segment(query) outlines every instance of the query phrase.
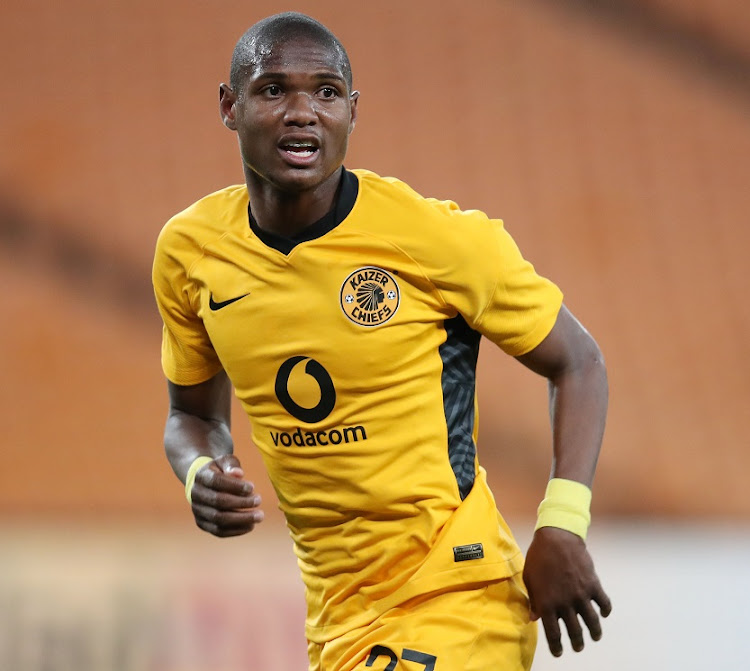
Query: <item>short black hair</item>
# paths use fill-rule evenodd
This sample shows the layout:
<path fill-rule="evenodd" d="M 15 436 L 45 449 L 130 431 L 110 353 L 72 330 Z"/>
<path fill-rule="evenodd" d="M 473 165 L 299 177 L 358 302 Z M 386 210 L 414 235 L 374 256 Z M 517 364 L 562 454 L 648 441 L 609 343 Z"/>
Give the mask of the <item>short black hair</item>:
<path fill-rule="evenodd" d="M 338 38 L 323 24 L 304 14 L 296 12 L 284 12 L 263 19 L 252 26 L 240 37 L 233 51 L 230 69 L 230 86 L 239 96 L 244 77 L 257 62 L 258 55 L 266 50 L 258 47 L 267 46 L 292 39 L 303 38 L 314 41 L 336 53 L 341 71 L 350 91 L 353 84 L 351 66 L 347 52 Z"/>

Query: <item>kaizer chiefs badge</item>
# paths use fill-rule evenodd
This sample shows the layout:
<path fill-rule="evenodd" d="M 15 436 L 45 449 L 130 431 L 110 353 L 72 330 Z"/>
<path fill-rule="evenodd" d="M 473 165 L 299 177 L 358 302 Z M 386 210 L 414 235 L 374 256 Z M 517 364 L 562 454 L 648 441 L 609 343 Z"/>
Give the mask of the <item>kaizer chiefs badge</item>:
<path fill-rule="evenodd" d="M 340 295 L 340 302 L 343 311 L 350 320 L 358 325 L 370 327 L 378 326 L 390 320 L 398 309 L 400 301 L 400 291 L 395 279 L 392 274 L 378 267 L 364 267 L 356 270 L 350 274 L 342 284 Z"/>

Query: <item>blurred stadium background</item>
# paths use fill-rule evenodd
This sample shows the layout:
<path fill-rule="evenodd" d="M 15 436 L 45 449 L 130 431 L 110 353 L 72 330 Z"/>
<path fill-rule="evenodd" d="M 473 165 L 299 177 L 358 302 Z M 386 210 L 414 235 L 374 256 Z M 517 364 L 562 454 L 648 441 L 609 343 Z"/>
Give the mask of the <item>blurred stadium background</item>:
<path fill-rule="evenodd" d="M 302 595 L 289 540 L 238 407 L 235 422 L 238 453 L 266 498 L 267 521 L 249 537 L 221 542 L 197 531 L 160 446 L 167 399 L 159 362 L 160 326 L 149 286 L 154 238 L 167 218 L 207 192 L 243 180 L 233 136 L 218 122 L 217 84 L 226 77 L 232 45 L 247 26 L 267 14 L 294 8 L 329 24 L 348 48 L 362 103 L 347 165 L 398 176 L 422 192 L 502 217 L 528 257 L 565 290 L 568 304 L 600 341 L 610 368 L 611 412 L 595 489 L 591 547 L 616 607 L 599 644 L 554 661 L 540 643 L 538 670 L 747 668 L 750 645 L 744 631 L 750 587 L 750 281 L 748 270 L 750 191 L 750 5 L 733 0 L 478 0 L 349 2 L 301 0 L 289 5 L 272 2 L 5 0 L 0 8 L 0 220 L 2 468 L 0 472 L 0 666 L 3 671 L 291 671 L 305 668 Z M 480 453 L 499 502 L 524 545 L 547 475 L 549 456 L 545 384 L 491 348 L 484 348 L 480 382 Z"/>

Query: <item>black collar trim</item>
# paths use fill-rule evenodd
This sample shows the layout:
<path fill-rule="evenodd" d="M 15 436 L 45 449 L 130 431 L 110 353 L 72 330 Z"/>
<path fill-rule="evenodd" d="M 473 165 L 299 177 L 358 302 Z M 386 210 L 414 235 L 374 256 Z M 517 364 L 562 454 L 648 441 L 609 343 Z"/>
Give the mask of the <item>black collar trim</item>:
<path fill-rule="evenodd" d="M 249 224 L 253 233 L 267 246 L 288 255 L 298 244 L 319 238 L 335 228 L 347 217 L 353 208 L 357 198 L 359 185 L 356 175 L 342 167 L 342 177 L 334 205 L 332 209 L 317 221 L 306 227 L 294 236 L 289 238 L 260 228 L 253 216 L 248 203 L 248 210 Z"/>

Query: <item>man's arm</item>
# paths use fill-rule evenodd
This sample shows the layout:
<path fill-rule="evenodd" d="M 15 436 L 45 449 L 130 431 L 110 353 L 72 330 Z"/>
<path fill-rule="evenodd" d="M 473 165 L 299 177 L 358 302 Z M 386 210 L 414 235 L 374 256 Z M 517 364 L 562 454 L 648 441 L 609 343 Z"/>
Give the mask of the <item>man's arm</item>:
<path fill-rule="evenodd" d="M 196 523 L 201 529 L 220 537 L 240 535 L 251 531 L 263 518 L 263 512 L 257 509 L 261 502 L 251 483 L 246 481 L 239 461 L 233 454 L 233 443 L 230 431 L 231 419 L 231 384 L 225 373 L 221 372 L 205 382 L 189 386 L 181 386 L 168 382 L 170 407 L 165 429 L 164 442 L 167 457 L 176 475 L 184 484 L 191 464 L 199 457 L 208 457 L 214 460 L 198 469 L 191 491 L 191 504 Z"/>
<path fill-rule="evenodd" d="M 604 431 L 608 400 L 607 374 L 602 355 L 596 342 L 566 308 L 562 306 L 555 325 L 543 342 L 530 352 L 517 358 L 525 366 L 548 379 L 550 391 L 550 409 L 553 439 L 553 457 L 551 477 L 575 481 L 591 487 Z M 530 596 L 533 619 L 541 618 L 550 650 L 555 657 L 562 654 L 560 618 L 565 624 L 574 650 L 579 651 L 584 647 L 583 633 L 578 617 L 583 620 L 594 640 L 601 638 L 601 624 L 592 602 L 598 604 L 601 615 L 606 617 L 611 609 L 610 600 L 601 587 L 584 541 L 580 536 L 565 530 L 550 526 L 537 529 L 527 554 L 524 577 Z"/>

